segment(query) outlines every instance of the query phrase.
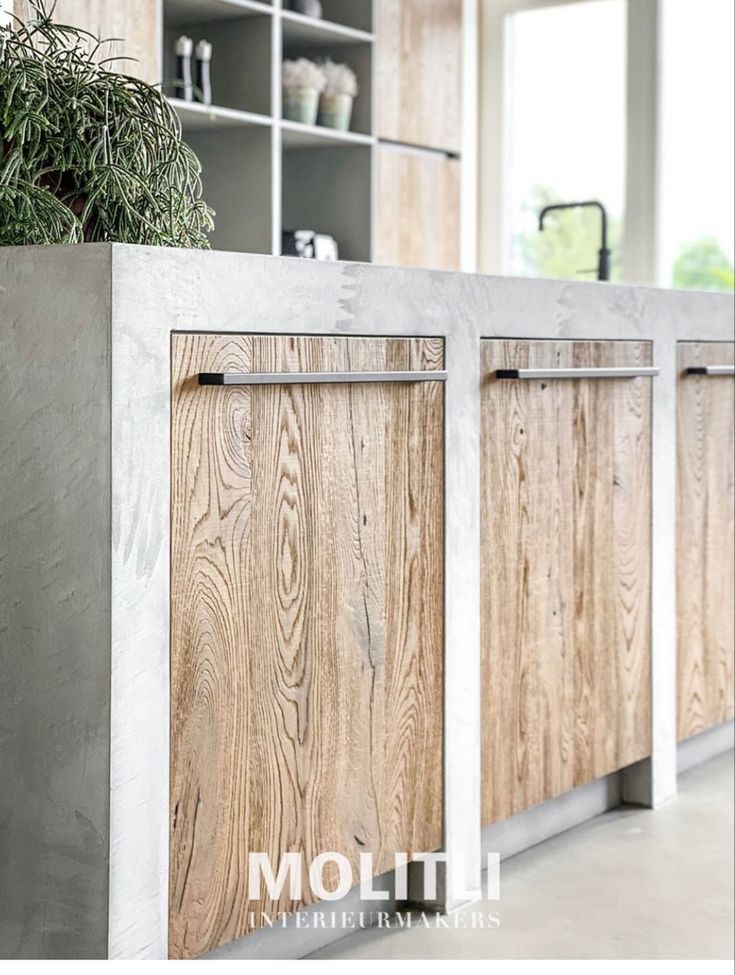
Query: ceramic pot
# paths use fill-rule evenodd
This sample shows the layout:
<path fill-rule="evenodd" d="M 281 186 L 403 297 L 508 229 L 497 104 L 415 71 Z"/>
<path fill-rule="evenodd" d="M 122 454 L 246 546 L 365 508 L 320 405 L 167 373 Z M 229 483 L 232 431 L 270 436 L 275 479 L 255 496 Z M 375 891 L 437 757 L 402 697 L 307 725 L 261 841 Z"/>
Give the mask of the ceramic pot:
<path fill-rule="evenodd" d="M 317 88 L 299 87 L 295 88 L 283 88 L 282 108 L 284 119 L 314 126 L 316 122 L 319 104 L 319 92 Z"/>
<path fill-rule="evenodd" d="M 319 104 L 318 121 L 320 125 L 346 131 L 350 128 L 353 103 L 353 97 L 349 95 L 328 95 L 322 94 Z"/>

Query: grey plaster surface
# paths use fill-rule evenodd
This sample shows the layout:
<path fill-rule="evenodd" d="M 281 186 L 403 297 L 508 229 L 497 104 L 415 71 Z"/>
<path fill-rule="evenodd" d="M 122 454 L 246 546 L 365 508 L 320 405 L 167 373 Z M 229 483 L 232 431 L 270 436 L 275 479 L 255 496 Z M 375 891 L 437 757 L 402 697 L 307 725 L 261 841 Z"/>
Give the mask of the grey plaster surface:
<path fill-rule="evenodd" d="M 34 250 L 0 250 L 0 958 L 101 958 L 107 956 L 109 809 L 110 542 L 110 261 L 105 248 L 69 255 L 68 249 L 49 250 L 42 261 Z"/>

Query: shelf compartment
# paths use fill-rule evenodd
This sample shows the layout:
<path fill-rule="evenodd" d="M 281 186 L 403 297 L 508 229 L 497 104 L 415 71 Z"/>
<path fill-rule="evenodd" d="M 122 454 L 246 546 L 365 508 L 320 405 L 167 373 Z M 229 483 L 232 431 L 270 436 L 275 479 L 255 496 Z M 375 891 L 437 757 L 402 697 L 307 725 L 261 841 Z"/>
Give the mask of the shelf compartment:
<path fill-rule="evenodd" d="M 318 47 L 324 45 L 336 46 L 341 44 L 372 43 L 375 37 L 372 33 L 335 22 L 308 17 L 285 9 L 282 13 L 282 27 L 284 52 L 294 47 L 304 48 Z"/>
<path fill-rule="evenodd" d="M 272 119 L 268 116 L 215 106 L 210 106 L 195 102 L 189 102 L 172 98 L 170 102 L 177 112 L 181 121 L 184 133 L 207 131 L 215 129 L 229 129 L 235 127 L 262 126 L 268 127 L 272 125 Z"/>
<path fill-rule="evenodd" d="M 373 10 L 374 4 L 373 0 L 333 0 L 322 0 L 322 14 L 324 21 L 354 29 L 368 34 L 374 30 Z M 288 0 L 283 0 L 283 7 L 288 8 Z"/>
<path fill-rule="evenodd" d="M 371 44 L 359 43 L 340 44 L 323 43 L 314 47 L 297 44 L 286 45 L 284 37 L 284 57 L 289 58 L 308 57 L 314 60 L 330 59 L 336 62 L 347 64 L 356 74 L 359 90 L 354 102 L 350 132 L 362 135 L 369 136 L 373 133 L 372 104 L 372 66 L 373 48 Z"/>
<path fill-rule="evenodd" d="M 204 129 L 187 134 L 187 141 L 202 163 L 203 198 L 215 211 L 215 229 L 209 236 L 212 247 L 219 250 L 272 254 L 272 131 L 269 126 L 258 124 L 238 127 Z"/>
<path fill-rule="evenodd" d="M 331 235 L 337 240 L 340 260 L 369 262 L 372 258 L 371 202 L 372 167 L 373 148 L 368 144 L 333 144 L 320 147 L 284 147 L 282 154 L 282 225 L 284 230 L 306 229 Z"/>
<path fill-rule="evenodd" d="M 164 91 L 172 96 L 176 73 L 174 50 L 176 40 L 183 28 L 195 43 L 205 38 L 213 44 L 212 73 L 212 102 L 219 107 L 257 115 L 270 115 L 272 110 L 271 83 L 272 62 L 271 58 L 273 17 L 255 13 L 251 11 L 244 13 L 238 5 L 239 17 L 227 20 L 199 20 L 195 23 L 188 23 L 185 28 L 166 21 L 164 27 Z"/>
<path fill-rule="evenodd" d="M 167 26 L 173 28 L 182 28 L 203 23 L 210 23 L 256 15 L 271 15 L 273 11 L 272 5 L 262 0 L 164 0 L 164 18 Z"/>
<path fill-rule="evenodd" d="M 337 144 L 370 146 L 376 142 L 372 137 L 358 132 L 344 131 L 323 126 L 312 126 L 288 120 L 282 120 L 280 124 L 282 132 L 282 140 L 285 148 L 317 148 Z"/>

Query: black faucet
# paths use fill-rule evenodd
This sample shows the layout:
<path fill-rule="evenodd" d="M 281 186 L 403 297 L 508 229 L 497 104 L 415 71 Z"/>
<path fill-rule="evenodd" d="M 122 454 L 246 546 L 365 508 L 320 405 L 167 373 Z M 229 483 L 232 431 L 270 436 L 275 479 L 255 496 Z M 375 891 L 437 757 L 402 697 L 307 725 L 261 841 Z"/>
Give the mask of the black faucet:
<path fill-rule="evenodd" d="M 599 201 L 591 200 L 587 201 L 548 205 L 543 208 L 539 216 L 539 231 L 543 231 L 545 217 L 550 211 L 587 207 L 594 207 L 599 209 L 601 214 L 601 245 L 598 258 L 597 281 L 610 281 L 610 259 L 611 253 L 608 247 L 607 230 L 607 213 L 605 208 Z"/>

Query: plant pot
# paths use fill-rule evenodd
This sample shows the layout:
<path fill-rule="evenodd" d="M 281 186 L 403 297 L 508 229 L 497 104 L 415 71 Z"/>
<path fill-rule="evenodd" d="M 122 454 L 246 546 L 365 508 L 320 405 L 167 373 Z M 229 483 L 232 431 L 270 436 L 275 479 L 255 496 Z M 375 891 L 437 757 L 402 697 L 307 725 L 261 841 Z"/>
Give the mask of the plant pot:
<path fill-rule="evenodd" d="M 353 97 L 349 95 L 328 95 L 322 94 L 319 104 L 319 112 L 318 121 L 320 125 L 346 131 L 350 128 L 353 103 Z"/>
<path fill-rule="evenodd" d="M 319 90 L 314 88 L 297 87 L 299 88 L 284 88 L 282 110 L 284 119 L 310 125 L 315 125 L 319 104 Z"/>
<path fill-rule="evenodd" d="M 289 9 L 294 12 L 319 20 L 322 16 L 322 5 L 320 0 L 290 0 Z"/>

